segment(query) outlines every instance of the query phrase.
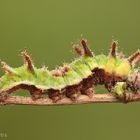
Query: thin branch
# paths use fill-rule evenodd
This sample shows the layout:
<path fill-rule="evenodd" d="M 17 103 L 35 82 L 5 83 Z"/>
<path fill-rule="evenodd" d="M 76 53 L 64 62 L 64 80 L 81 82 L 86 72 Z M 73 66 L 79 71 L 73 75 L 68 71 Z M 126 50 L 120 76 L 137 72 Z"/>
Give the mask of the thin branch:
<path fill-rule="evenodd" d="M 6 100 L 1 103 L 3 105 L 11 105 L 9 104 L 18 105 L 42 105 L 46 106 L 55 105 L 69 105 L 80 104 L 97 103 L 123 103 L 123 101 L 120 101 L 122 100 L 116 98 L 113 94 L 94 94 L 92 98 L 87 97 L 89 96 L 81 95 L 78 97 L 76 102 L 71 101 L 69 98 L 64 98 L 60 100 L 55 103 L 50 99 L 49 98 L 45 98 L 39 99 L 35 101 L 30 97 L 14 96 L 9 96 Z M 129 95 L 131 95 L 131 99 L 127 102 L 133 102 L 140 101 L 140 94 L 134 94 L 129 93 L 125 94 L 129 97 Z"/>

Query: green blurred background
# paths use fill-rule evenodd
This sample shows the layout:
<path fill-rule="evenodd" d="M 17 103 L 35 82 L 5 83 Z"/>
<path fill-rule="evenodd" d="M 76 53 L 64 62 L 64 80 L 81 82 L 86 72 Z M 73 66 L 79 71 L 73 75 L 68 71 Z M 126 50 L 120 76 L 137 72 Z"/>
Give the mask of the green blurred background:
<path fill-rule="evenodd" d="M 124 52 L 128 56 L 139 48 L 140 42 L 140 0 L 85 0 L 58 0 L 60 1 L 52 0 L 0 0 L 0 58 L 15 67 L 21 66 L 22 62 L 19 53 L 25 48 L 32 54 L 35 64 L 39 67 L 45 63 L 51 70 L 57 65 L 62 65 L 63 62 L 71 62 L 75 56 L 72 52 L 72 43 L 77 43 L 82 37 L 87 38 L 92 50 L 97 54 L 104 52 L 105 54 L 109 51 L 112 39 L 118 39 L 120 47 L 119 50 Z M 132 104 L 92 104 L 86 105 L 49 107 L 45 106 L 5 106 L 0 108 L 0 139 L 17 140 L 23 140 L 28 139 L 39 140 L 37 139 L 46 140 L 91 140 L 95 139 L 114 140 L 126 139 L 128 140 L 135 139 L 135 140 L 140 138 L 139 132 L 140 132 L 140 103 L 134 103 Z M 1 135 L 6 133 L 7 137 L 1 136 Z M 101 88 L 97 90 L 100 92 Z M 3 73 L 1 70 L 1 76 Z M 22 90 L 21 94 L 24 93 Z"/>

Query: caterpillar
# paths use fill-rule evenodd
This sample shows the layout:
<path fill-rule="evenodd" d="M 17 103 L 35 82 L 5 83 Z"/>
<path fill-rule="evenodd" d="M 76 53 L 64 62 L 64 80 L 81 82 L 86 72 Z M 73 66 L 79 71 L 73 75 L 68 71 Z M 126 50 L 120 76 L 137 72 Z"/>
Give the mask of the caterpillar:
<path fill-rule="evenodd" d="M 26 50 L 22 51 L 21 54 L 25 64 L 17 68 L 13 68 L 3 61 L 1 62 L 3 71 L 4 70 L 5 74 L 0 78 L 0 101 L 5 100 L 10 94 L 19 89 L 23 89 L 29 91 L 33 100 L 36 100 L 43 97 L 43 95 L 47 95 L 54 103 L 63 98 L 66 97 L 70 98 L 72 101 L 76 101 L 77 97 L 81 94 L 87 95 L 90 99 L 94 93 L 94 87 L 97 85 L 104 85 L 109 92 L 114 94 L 118 97 L 122 99 L 122 98 L 126 100 L 125 95 L 125 90 L 129 90 L 136 94 L 137 94 L 140 89 L 140 78 L 139 67 L 135 65 L 140 61 L 140 50 L 136 51 L 134 54 L 127 58 L 123 56 L 117 52 L 118 45 L 117 41 L 113 41 L 111 46 L 111 50 L 107 56 L 103 54 L 95 55 L 91 50 L 88 45 L 87 40 L 82 39 L 79 45 L 75 45 L 74 48 L 75 52 L 80 56 L 78 58 L 69 64 L 65 64 L 62 66 L 50 71 L 48 69 L 46 66 L 39 68 L 35 67 L 31 58 L 31 57 Z"/>

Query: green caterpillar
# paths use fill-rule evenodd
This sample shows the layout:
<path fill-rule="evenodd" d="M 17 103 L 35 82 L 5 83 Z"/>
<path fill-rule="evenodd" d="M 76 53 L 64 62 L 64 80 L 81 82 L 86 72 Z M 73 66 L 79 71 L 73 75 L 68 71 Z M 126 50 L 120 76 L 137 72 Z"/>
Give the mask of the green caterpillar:
<path fill-rule="evenodd" d="M 3 70 L 5 71 L 5 75 L 0 78 L 0 97 L 2 101 L 11 93 L 19 89 L 25 89 L 30 91 L 33 100 L 40 98 L 45 94 L 55 102 L 59 100 L 64 97 L 67 97 L 76 102 L 76 99 L 79 94 L 83 94 L 92 97 L 94 91 L 94 87 L 98 84 L 105 86 L 109 92 L 114 93 L 120 98 L 124 98 L 125 92 L 126 90 L 130 90 L 134 93 L 138 93 L 138 90 L 140 90 L 140 80 L 139 67 L 135 67 L 136 63 L 140 62 L 140 52 L 139 50 L 132 55 L 128 58 L 123 57 L 117 53 L 117 42 L 113 41 L 111 50 L 108 56 L 102 54 L 98 55 L 94 55 L 88 46 L 86 40 L 82 39 L 81 42 L 82 47 L 80 46 L 75 46 L 75 50 L 80 57 L 71 63 L 70 64 L 66 64 L 62 67 L 60 67 L 54 70 L 50 71 L 45 67 L 40 68 L 36 68 L 33 64 L 32 60 L 27 51 L 23 51 L 21 54 L 24 60 L 24 65 L 17 68 L 13 68 L 4 62 L 1 62 Z"/>

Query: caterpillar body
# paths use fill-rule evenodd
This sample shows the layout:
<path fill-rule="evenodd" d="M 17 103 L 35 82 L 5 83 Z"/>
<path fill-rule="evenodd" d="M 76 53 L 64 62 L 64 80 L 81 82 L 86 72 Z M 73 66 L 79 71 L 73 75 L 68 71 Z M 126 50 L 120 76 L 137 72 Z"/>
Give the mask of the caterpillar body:
<path fill-rule="evenodd" d="M 40 98 L 45 94 L 55 102 L 59 100 L 64 97 L 67 97 L 74 101 L 76 101 L 77 96 L 80 94 L 84 94 L 92 98 L 94 91 L 94 87 L 98 84 L 104 85 L 109 92 L 117 94 L 120 97 L 124 97 L 125 90 L 130 90 L 134 93 L 137 93 L 140 88 L 140 79 L 139 68 L 134 65 L 140 61 L 140 52 L 139 50 L 132 55 L 128 58 L 123 57 L 117 53 L 117 47 L 118 45 L 116 41 L 113 40 L 111 50 L 108 56 L 102 54 L 98 55 L 94 55 L 87 44 L 86 40 L 82 39 L 81 42 L 82 47 L 80 46 L 75 46 L 75 50 L 80 57 L 76 59 L 76 60 L 69 64 L 65 64 L 64 66 L 51 71 L 48 70 L 45 66 L 41 68 L 36 68 L 33 64 L 32 60 L 27 51 L 23 51 L 21 54 L 24 60 L 24 65 L 17 68 L 13 68 L 4 62 L 1 62 L 3 70 L 5 71 L 5 75 L 0 78 L 0 97 L 2 101 L 9 95 L 15 91 L 19 89 L 25 89 L 30 91 L 33 100 Z"/>

